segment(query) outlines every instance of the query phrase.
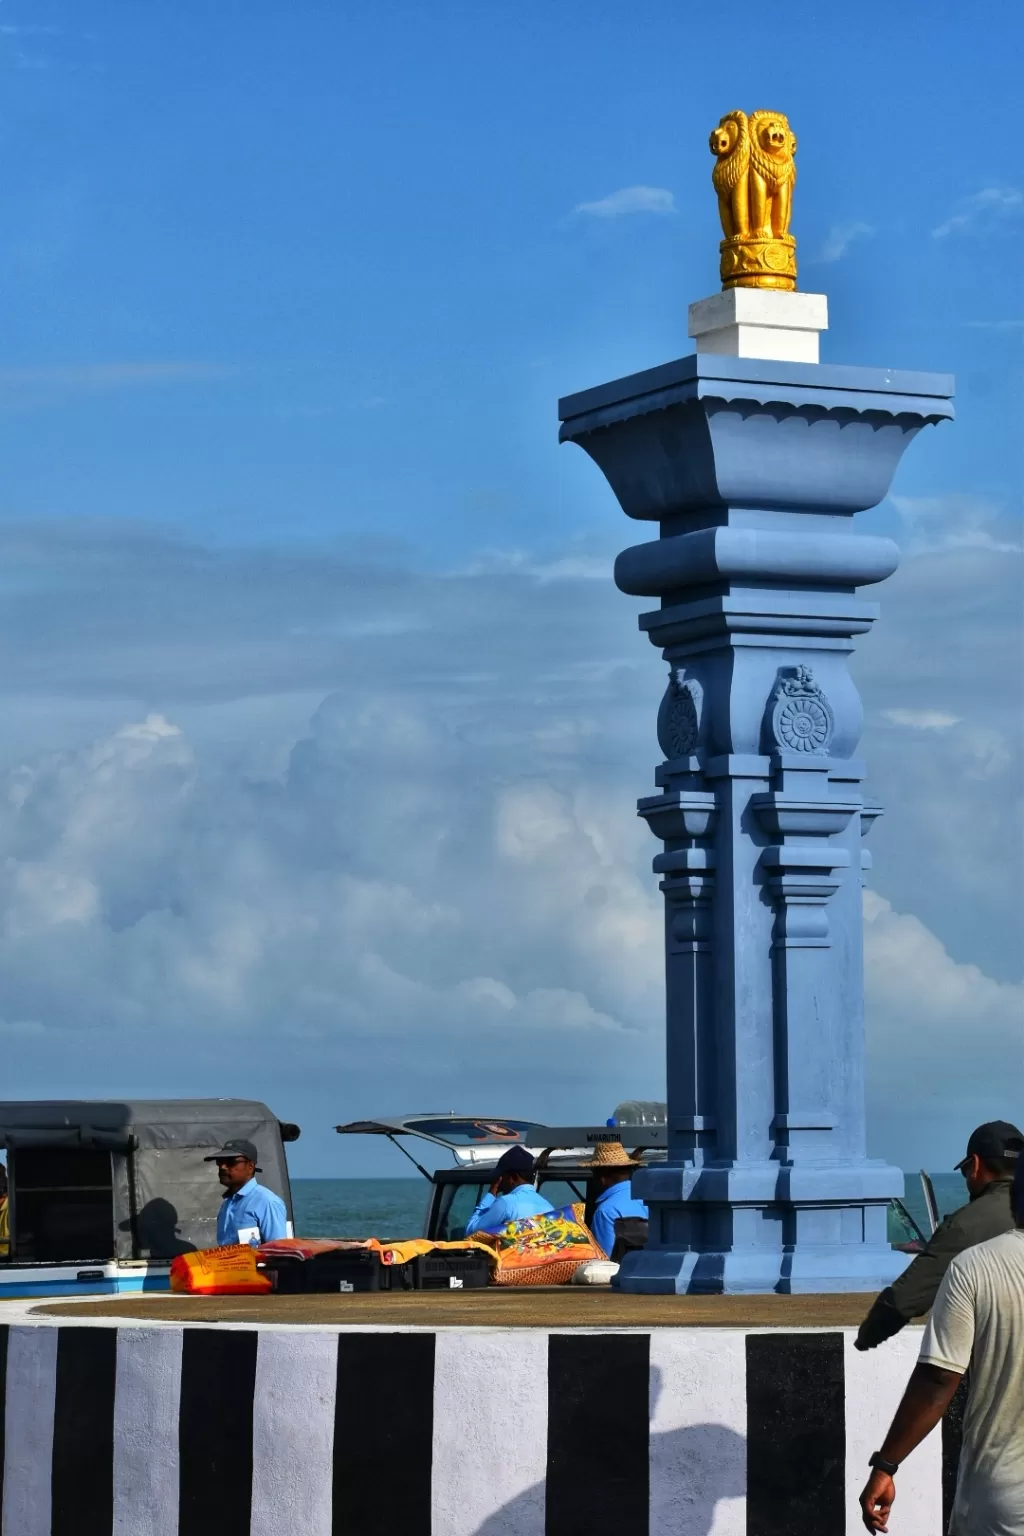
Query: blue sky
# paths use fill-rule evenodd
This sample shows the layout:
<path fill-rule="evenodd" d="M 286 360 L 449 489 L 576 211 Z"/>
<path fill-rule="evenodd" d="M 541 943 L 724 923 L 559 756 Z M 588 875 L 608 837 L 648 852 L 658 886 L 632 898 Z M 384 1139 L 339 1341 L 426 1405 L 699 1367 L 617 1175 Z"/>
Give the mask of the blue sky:
<path fill-rule="evenodd" d="M 12 1092 L 257 1092 L 310 1129 L 292 1159 L 299 1171 L 386 1171 L 318 1131 L 336 1119 L 451 1097 L 496 1112 L 595 1113 L 659 1089 L 657 898 L 631 802 L 649 789 L 660 665 L 633 630 L 635 607 L 610 586 L 610 559 L 633 535 L 592 463 L 557 442 L 557 396 L 687 352 L 686 304 L 717 288 L 717 226 L 706 134 L 725 109 L 779 106 L 800 136 L 795 219 L 801 286 L 830 296 L 823 360 L 956 372 L 958 420 L 912 446 L 888 502 L 862 520 L 899 538 L 905 565 L 881 594 L 884 618 L 855 663 L 868 710 L 864 747 L 889 814 L 871 836 L 877 864 L 867 959 L 874 1149 L 913 1165 L 951 1159 L 973 1119 L 1024 1112 L 1005 1101 L 1006 1054 L 1020 1060 L 1020 556 L 1024 197 L 1015 110 L 1024 27 L 1017 6 L 988 6 L 983 26 L 960 4 L 750 7 L 732 19 L 697 5 L 239 3 L 0 0 L 0 514 L 6 649 L 0 1023 Z M 515 1066 L 502 1059 L 513 1026 L 528 1044 Z"/>

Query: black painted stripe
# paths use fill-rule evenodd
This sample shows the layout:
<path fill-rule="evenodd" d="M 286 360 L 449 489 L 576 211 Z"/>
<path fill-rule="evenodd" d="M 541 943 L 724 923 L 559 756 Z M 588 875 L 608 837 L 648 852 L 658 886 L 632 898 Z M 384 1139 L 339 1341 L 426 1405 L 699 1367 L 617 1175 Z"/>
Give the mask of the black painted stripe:
<path fill-rule="evenodd" d="M 793 1536 L 794 1532 L 812 1528 L 816 1536 L 843 1536 L 846 1530 L 845 1491 L 845 1387 L 842 1334 L 800 1334 L 776 1332 L 746 1336 L 747 1445 L 747 1536 Z"/>
<path fill-rule="evenodd" d="M 649 1506 L 650 1336 L 645 1333 L 625 1334 L 551 1334 L 548 1353 L 548 1426 L 545 1530 L 548 1536 L 591 1536 L 598 1531 L 614 1532 L 616 1536 L 649 1536 Z"/>
<path fill-rule="evenodd" d="M 253 1406 L 257 1355 L 256 1331 L 186 1327 L 183 1332 L 179 1421 L 179 1504 L 178 1527 L 180 1536 L 209 1532 L 221 1536 L 249 1536 L 251 1511 Z"/>
<path fill-rule="evenodd" d="M 941 1430 L 943 1520 L 943 1531 L 948 1530 L 955 1497 L 962 1442 L 964 1418 L 969 1390 L 968 1375 L 964 1374 L 942 1421 Z"/>
<path fill-rule="evenodd" d="M 363 1536 L 382 1529 L 429 1534 L 431 1527 L 431 1489 L 435 1336 L 431 1334 L 341 1334 L 339 1338 L 334 1434 L 332 1536 Z"/>
<path fill-rule="evenodd" d="M 6 1384 L 9 1325 L 0 1325 L 0 1510 L 2 1510 L 6 1443 Z"/>
<path fill-rule="evenodd" d="M 114 1407 L 116 1376 L 117 1331 L 107 1327 L 60 1327 L 57 1343 L 51 1474 L 51 1536 L 110 1536 L 113 1514 Z"/>

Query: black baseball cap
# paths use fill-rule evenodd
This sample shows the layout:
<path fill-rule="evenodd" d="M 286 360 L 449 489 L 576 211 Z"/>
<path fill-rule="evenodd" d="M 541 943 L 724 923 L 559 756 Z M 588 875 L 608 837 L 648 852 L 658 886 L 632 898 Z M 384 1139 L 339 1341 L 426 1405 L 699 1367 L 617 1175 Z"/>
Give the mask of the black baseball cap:
<path fill-rule="evenodd" d="M 243 1139 L 234 1139 L 226 1141 L 220 1150 L 204 1158 L 204 1161 L 225 1161 L 243 1158 L 251 1162 L 255 1165 L 258 1159 L 258 1153 L 256 1147 L 251 1141 Z M 257 1167 L 256 1172 L 263 1171 Z"/>
<path fill-rule="evenodd" d="M 964 1165 L 969 1158 L 976 1155 L 985 1162 L 1017 1158 L 1024 1148 L 1024 1134 L 1010 1122 L 994 1121 L 982 1124 L 973 1131 L 968 1141 L 966 1155 L 955 1167 L 957 1171 L 962 1171 Z"/>
<path fill-rule="evenodd" d="M 512 1173 L 521 1173 L 528 1174 L 533 1172 L 535 1168 L 535 1160 L 528 1150 L 520 1145 L 516 1145 L 505 1151 L 496 1164 L 496 1170 L 499 1174 Z"/>

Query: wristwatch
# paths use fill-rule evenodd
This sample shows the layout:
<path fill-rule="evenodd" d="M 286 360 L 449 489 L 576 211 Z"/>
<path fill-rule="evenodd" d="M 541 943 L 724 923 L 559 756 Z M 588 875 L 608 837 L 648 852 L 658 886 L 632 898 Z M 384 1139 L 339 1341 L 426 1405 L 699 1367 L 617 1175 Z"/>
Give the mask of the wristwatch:
<path fill-rule="evenodd" d="M 869 1459 L 869 1465 L 876 1469 L 881 1471 L 891 1477 L 896 1475 L 900 1464 L 883 1458 L 878 1451 L 872 1453 Z"/>

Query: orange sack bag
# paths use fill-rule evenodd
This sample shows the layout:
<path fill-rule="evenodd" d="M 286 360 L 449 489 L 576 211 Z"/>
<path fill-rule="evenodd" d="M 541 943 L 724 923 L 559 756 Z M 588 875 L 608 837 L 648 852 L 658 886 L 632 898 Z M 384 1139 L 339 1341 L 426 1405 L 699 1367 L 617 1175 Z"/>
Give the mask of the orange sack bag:
<path fill-rule="evenodd" d="M 272 1288 L 271 1278 L 258 1270 L 256 1250 L 251 1247 L 239 1244 L 185 1253 L 173 1258 L 170 1267 L 170 1290 L 175 1293 L 202 1295 L 231 1295 L 269 1292 Z"/>
<path fill-rule="evenodd" d="M 499 1228 L 484 1229 L 475 1235 L 492 1247 L 497 1258 L 492 1282 L 499 1286 L 527 1286 L 568 1284 L 580 1265 L 605 1257 L 589 1229 L 582 1223 L 582 1206 L 570 1206 L 562 1209 L 517 1220 Z"/>

